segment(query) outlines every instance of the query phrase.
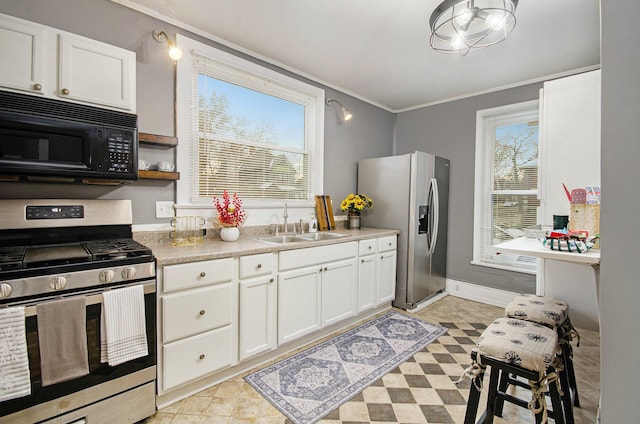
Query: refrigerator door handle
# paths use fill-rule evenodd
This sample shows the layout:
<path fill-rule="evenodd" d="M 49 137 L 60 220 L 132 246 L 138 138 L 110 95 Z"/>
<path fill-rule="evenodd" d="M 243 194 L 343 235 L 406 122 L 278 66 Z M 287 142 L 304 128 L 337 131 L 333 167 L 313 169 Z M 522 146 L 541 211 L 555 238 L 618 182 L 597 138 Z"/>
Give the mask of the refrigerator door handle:
<path fill-rule="evenodd" d="M 430 197 L 429 202 L 431 205 L 429 212 L 430 212 L 431 216 L 429 220 L 431 225 L 431 231 L 428 250 L 428 254 L 430 255 L 434 253 L 438 234 L 439 214 L 439 205 L 438 184 L 436 178 L 430 178 L 430 184 L 429 193 Z"/>

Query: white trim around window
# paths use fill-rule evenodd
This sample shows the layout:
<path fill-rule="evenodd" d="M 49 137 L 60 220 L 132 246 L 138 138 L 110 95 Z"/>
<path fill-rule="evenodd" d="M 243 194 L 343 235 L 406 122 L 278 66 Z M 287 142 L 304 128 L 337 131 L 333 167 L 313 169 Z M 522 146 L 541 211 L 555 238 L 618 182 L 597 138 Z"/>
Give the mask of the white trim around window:
<path fill-rule="evenodd" d="M 291 99 L 306 105 L 305 124 L 305 131 L 307 139 L 307 150 L 312 157 L 309 166 L 310 178 L 307 199 L 285 200 L 290 210 L 290 219 L 303 218 L 307 219 L 314 210 L 314 194 L 323 193 L 324 119 L 324 90 L 284 74 L 178 34 L 176 42 L 186 55 L 177 63 L 176 78 L 176 130 L 179 141 L 176 164 L 182 176 L 176 185 L 176 210 L 179 215 L 192 215 L 209 216 L 213 214 L 213 206 L 212 199 L 197 199 L 193 194 L 194 181 L 197 176 L 193 155 L 193 144 L 198 142 L 194 134 L 194 114 L 192 106 L 194 91 L 194 74 L 197 70 L 192 59 L 194 54 L 206 57 L 208 65 L 212 65 L 229 81 L 234 84 L 273 95 Z M 249 216 L 246 225 L 261 225 L 276 223 L 284 205 L 285 199 L 243 199 Z"/>

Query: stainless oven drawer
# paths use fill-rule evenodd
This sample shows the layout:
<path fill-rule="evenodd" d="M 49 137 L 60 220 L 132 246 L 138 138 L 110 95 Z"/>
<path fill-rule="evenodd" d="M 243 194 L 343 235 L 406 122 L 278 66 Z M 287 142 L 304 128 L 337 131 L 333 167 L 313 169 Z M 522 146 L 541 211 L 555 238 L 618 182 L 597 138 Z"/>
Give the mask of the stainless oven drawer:
<path fill-rule="evenodd" d="M 44 424 L 124 424 L 135 423 L 155 414 L 156 409 L 155 404 L 155 384 L 152 382 L 89 406 L 44 422 Z"/>

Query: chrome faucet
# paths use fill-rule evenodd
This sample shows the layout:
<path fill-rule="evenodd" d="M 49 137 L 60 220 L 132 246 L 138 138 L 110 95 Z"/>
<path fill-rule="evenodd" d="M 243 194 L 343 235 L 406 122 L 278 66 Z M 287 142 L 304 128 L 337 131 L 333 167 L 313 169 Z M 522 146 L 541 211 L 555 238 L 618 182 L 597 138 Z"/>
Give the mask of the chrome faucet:
<path fill-rule="evenodd" d="M 283 222 L 283 231 L 285 234 L 288 230 L 288 221 L 287 223 L 288 216 L 287 205 L 286 201 L 284 205 Z"/>

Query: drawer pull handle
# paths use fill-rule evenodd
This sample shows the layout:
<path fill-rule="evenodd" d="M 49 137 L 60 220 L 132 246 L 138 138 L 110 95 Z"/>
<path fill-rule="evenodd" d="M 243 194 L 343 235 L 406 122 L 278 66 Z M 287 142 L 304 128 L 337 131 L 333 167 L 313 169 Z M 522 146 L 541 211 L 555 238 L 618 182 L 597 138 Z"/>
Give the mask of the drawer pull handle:
<path fill-rule="evenodd" d="M 205 356 L 204 354 L 200 354 L 199 359 L 202 360 L 206 357 Z"/>
<path fill-rule="evenodd" d="M 204 310 L 200 310 L 199 313 L 201 316 L 205 315 L 206 311 Z"/>
<path fill-rule="evenodd" d="M 257 269 L 261 269 L 262 268 L 262 264 L 257 264 L 257 267 L 256 265 Z"/>
<path fill-rule="evenodd" d="M 202 272 L 198 275 L 202 278 L 204 278 L 206 275 L 206 273 L 204 272 Z"/>

